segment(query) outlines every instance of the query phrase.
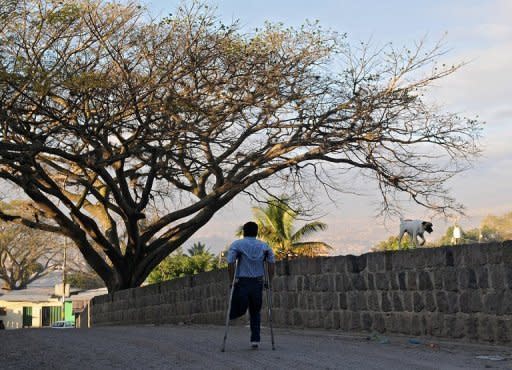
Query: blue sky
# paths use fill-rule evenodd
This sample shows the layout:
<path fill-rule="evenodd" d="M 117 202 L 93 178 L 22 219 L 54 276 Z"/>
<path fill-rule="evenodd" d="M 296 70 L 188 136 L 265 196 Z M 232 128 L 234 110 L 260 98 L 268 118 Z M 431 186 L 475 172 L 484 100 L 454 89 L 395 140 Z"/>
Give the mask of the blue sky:
<path fill-rule="evenodd" d="M 435 42 L 445 35 L 445 44 L 451 51 L 444 57 L 446 63 L 469 62 L 463 68 L 431 89 L 431 99 L 448 111 L 457 112 L 471 117 L 477 115 L 486 123 L 482 139 L 483 155 L 475 164 L 474 168 L 462 174 L 449 183 L 453 195 L 466 206 L 466 215 L 457 220 L 463 227 L 475 227 L 485 215 L 512 212 L 512 114 L 512 70 L 512 1 L 506 0 L 428 0 L 409 1 L 397 0 L 360 0 L 356 1 L 312 0 L 220 0 L 208 2 L 217 7 L 217 15 L 226 22 L 238 19 L 247 33 L 265 21 L 282 22 L 286 25 L 297 26 L 307 20 L 318 20 L 323 27 L 346 33 L 350 42 L 370 41 L 375 45 L 382 45 L 388 42 L 398 45 L 410 45 L 426 35 L 431 42 Z M 376 197 L 369 188 L 363 197 L 341 196 L 336 199 L 336 205 L 332 205 L 325 199 L 322 205 L 325 215 L 320 219 L 329 225 L 329 229 L 317 237 L 329 243 L 335 248 L 334 254 L 358 254 L 366 252 L 375 243 L 398 232 L 398 219 L 374 218 Z M 189 242 L 203 241 L 214 251 L 222 250 L 233 237 L 234 231 L 246 219 L 250 218 L 250 203 L 239 200 L 224 209 Z M 148 1 L 144 2 L 155 16 L 174 12 L 180 1 Z M 428 238 L 436 240 L 453 221 L 436 217 L 433 221 L 435 232 Z M 412 205 L 406 216 L 412 218 L 430 218 L 429 213 Z"/>

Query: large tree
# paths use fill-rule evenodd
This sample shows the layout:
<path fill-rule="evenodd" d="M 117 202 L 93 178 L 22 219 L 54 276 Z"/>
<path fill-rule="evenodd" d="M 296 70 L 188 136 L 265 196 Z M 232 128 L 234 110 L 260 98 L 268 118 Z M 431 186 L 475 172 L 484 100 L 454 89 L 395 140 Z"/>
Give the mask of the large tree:
<path fill-rule="evenodd" d="M 442 211 L 459 208 L 445 190 L 442 183 L 465 168 L 478 151 L 475 141 L 481 128 L 476 121 L 437 111 L 422 96 L 431 83 L 455 71 L 459 66 L 436 65 L 443 52 L 440 44 L 427 48 L 423 42 L 410 50 L 394 48 L 392 44 L 373 53 L 368 47 L 350 48 L 343 36 L 324 30 L 314 23 L 297 29 L 268 24 L 248 35 L 241 32 L 236 23 L 223 25 L 206 5 L 195 2 L 163 20 L 153 20 L 138 3 L 119 4 L 93 0 L 72 1 L 16 0 L 0 24 L 0 178 L 17 187 L 32 201 L 33 215 L 0 212 L 0 218 L 64 235 L 73 240 L 89 264 L 113 291 L 140 285 L 159 262 L 185 242 L 217 212 L 240 193 L 269 188 L 264 182 L 280 180 L 299 184 L 312 179 L 327 188 L 337 188 L 330 175 L 356 170 L 375 179 L 382 196 L 384 210 L 394 209 L 396 194 L 404 193 L 423 206 Z"/>

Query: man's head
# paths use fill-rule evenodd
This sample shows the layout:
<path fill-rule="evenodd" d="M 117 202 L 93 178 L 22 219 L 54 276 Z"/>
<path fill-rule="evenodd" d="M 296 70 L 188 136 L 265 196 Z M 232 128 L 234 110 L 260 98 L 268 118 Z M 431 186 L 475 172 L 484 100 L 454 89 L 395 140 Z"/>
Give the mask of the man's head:
<path fill-rule="evenodd" d="M 258 233 L 258 225 L 254 222 L 250 221 L 252 222 L 248 222 L 243 225 L 243 236 L 246 237 L 256 237 Z"/>

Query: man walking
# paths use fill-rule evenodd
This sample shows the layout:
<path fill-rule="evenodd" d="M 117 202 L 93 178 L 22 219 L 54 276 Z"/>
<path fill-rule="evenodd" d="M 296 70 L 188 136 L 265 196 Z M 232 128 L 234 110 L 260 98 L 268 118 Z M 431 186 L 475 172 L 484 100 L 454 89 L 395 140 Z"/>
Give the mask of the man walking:
<path fill-rule="evenodd" d="M 264 270 L 264 263 L 267 262 L 269 284 L 274 274 L 274 267 L 275 259 L 272 249 L 265 243 L 257 239 L 258 227 L 256 223 L 252 222 L 247 222 L 243 227 L 243 239 L 236 240 L 230 246 L 227 259 L 229 276 L 230 282 L 234 281 L 235 267 L 235 260 L 239 259 L 229 319 L 234 319 L 244 315 L 248 307 L 250 316 L 251 342 L 252 348 L 257 349 L 260 341 L 260 333 L 262 298 Z"/>

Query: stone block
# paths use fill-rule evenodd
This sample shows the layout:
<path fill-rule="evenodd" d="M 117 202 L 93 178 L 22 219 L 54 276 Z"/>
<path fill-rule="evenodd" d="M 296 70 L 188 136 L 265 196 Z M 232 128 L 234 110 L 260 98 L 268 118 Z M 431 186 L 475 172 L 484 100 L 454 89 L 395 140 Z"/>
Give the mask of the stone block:
<path fill-rule="evenodd" d="M 435 290 L 442 290 L 443 288 L 443 271 L 444 269 L 440 268 L 442 269 L 437 269 L 432 271 L 431 274 L 433 282 L 433 286 Z"/>
<path fill-rule="evenodd" d="M 444 248 L 445 252 L 445 266 L 450 267 L 454 267 L 455 265 L 455 259 L 454 255 L 453 250 L 452 248 Z"/>
<path fill-rule="evenodd" d="M 324 257 L 320 259 L 321 263 L 321 273 L 324 274 L 328 274 L 335 273 L 336 271 L 337 262 L 338 262 L 336 257 Z"/>
<path fill-rule="evenodd" d="M 388 277 L 386 273 L 375 273 L 375 281 L 377 290 L 389 290 L 389 284 Z"/>
<path fill-rule="evenodd" d="M 427 320 L 426 315 L 420 314 L 414 314 L 413 312 L 411 320 L 411 335 L 418 336 L 422 336 L 427 335 Z"/>
<path fill-rule="evenodd" d="M 488 267 L 489 271 L 490 283 L 491 288 L 498 290 L 504 289 L 505 287 L 505 278 L 504 269 L 502 265 L 489 265 Z"/>
<path fill-rule="evenodd" d="M 462 292 L 459 297 L 460 311 L 464 313 L 476 313 L 482 311 L 483 306 L 482 301 L 481 292 L 477 290 L 467 290 Z"/>
<path fill-rule="evenodd" d="M 376 288 L 375 279 L 375 275 L 372 273 L 367 273 L 367 280 L 368 290 L 375 290 Z"/>
<path fill-rule="evenodd" d="M 329 311 L 330 312 L 324 312 L 322 316 L 321 317 L 321 323 L 322 321 L 321 327 L 325 329 L 333 329 L 334 327 L 333 313 Z"/>
<path fill-rule="evenodd" d="M 292 276 L 299 276 L 309 274 L 307 260 L 309 259 L 303 258 L 299 258 L 297 259 L 280 261 L 280 271 L 275 272 L 279 275 L 284 275 L 288 274 Z"/>
<path fill-rule="evenodd" d="M 393 272 L 388 272 L 386 273 L 389 284 L 391 290 L 398 290 L 399 288 L 398 275 L 397 273 L 392 271 Z"/>
<path fill-rule="evenodd" d="M 333 309 L 334 304 L 334 300 L 335 296 L 334 293 L 328 292 L 326 293 L 322 293 L 322 309 L 325 311 L 329 311 Z"/>
<path fill-rule="evenodd" d="M 304 290 L 303 283 L 304 277 L 302 276 L 292 276 L 295 280 L 296 284 L 296 288 L 297 292 L 302 292 Z"/>
<path fill-rule="evenodd" d="M 373 323 L 373 319 L 372 315 L 368 312 L 363 312 L 361 315 L 361 324 L 362 330 L 369 331 L 371 331 Z"/>
<path fill-rule="evenodd" d="M 352 291 L 347 293 L 347 302 L 348 310 L 353 311 L 357 311 L 359 306 L 358 303 L 358 295 L 356 291 Z"/>
<path fill-rule="evenodd" d="M 427 335 L 438 336 L 442 336 L 444 324 L 444 317 L 445 315 L 441 313 L 432 313 L 430 316 L 430 325 L 427 330 L 428 331 Z"/>
<path fill-rule="evenodd" d="M 489 287 L 489 277 L 488 270 L 486 266 L 480 266 L 475 268 L 475 272 L 477 276 L 477 284 L 478 288 L 484 289 L 488 289 Z"/>
<path fill-rule="evenodd" d="M 407 286 L 406 273 L 402 271 L 398 273 L 398 281 L 399 289 L 402 290 L 407 290 Z"/>
<path fill-rule="evenodd" d="M 347 273 L 347 267 L 346 256 L 334 256 L 336 257 L 332 257 L 334 261 L 334 273 L 339 274 L 343 274 Z"/>
<path fill-rule="evenodd" d="M 496 335 L 496 320 L 494 317 L 486 315 L 481 315 L 478 321 L 478 339 L 481 341 L 494 342 Z"/>
<path fill-rule="evenodd" d="M 350 321 L 350 329 L 348 330 L 357 331 L 361 330 L 361 314 L 358 312 L 351 312 Z"/>
<path fill-rule="evenodd" d="M 384 333 L 386 330 L 386 317 L 384 314 L 378 313 L 374 313 L 373 316 L 373 330 L 374 330 L 380 333 Z"/>
<path fill-rule="evenodd" d="M 390 312 L 393 310 L 392 305 L 392 303 L 389 297 L 389 293 L 384 291 L 382 292 L 381 293 L 381 297 L 380 302 L 381 300 L 381 310 L 384 312 Z"/>
<path fill-rule="evenodd" d="M 386 317 L 386 331 L 393 333 L 399 333 L 400 331 L 401 324 L 399 315 L 395 313 L 389 313 Z"/>
<path fill-rule="evenodd" d="M 376 252 L 374 253 L 369 253 L 367 257 L 367 266 L 368 272 L 373 272 L 371 273 L 380 272 L 384 272 L 385 270 L 385 262 L 384 253 L 380 252 Z"/>
<path fill-rule="evenodd" d="M 504 344 L 508 344 L 512 342 L 512 320 L 509 318 L 504 319 L 500 318 L 497 318 L 495 336 L 496 334 L 495 341 L 497 343 Z"/>
<path fill-rule="evenodd" d="M 408 271 L 407 274 L 407 284 L 408 290 L 417 290 L 418 287 L 417 282 L 417 273 L 414 271 Z"/>
<path fill-rule="evenodd" d="M 446 264 L 446 251 L 442 248 L 425 248 L 424 250 L 428 251 L 428 254 L 424 257 L 426 257 L 425 262 L 425 267 L 430 268 L 438 269 L 443 268 Z"/>
<path fill-rule="evenodd" d="M 470 267 L 465 267 L 467 268 L 463 268 L 459 269 L 458 274 L 459 289 L 461 290 L 470 289 L 477 289 L 477 278 L 476 273 L 474 269 Z"/>
<path fill-rule="evenodd" d="M 303 276 L 302 277 L 302 290 L 305 291 L 311 291 L 312 289 L 312 280 L 310 276 L 305 275 Z"/>
<path fill-rule="evenodd" d="M 512 265 L 512 243 L 509 242 L 508 244 L 502 244 L 501 251 L 502 258 L 501 260 L 504 264 L 509 266 Z"/>
<path fill-rule="evenodd" d="M 393 305 L 393 311 L 397 312 L 401 312 L 404 311 L 404 308 L 402 300 L 402 294 L 399 292 L 394 291 L 394 292 L 391 293 L 392 297 Z"/>
<path fill-rule="evenodd" d="M 302 274 L 321 274 L 322 272 L 322 259 L 321 257 L 319 258 L 310 258 L 306 259 L 306 266 L 305 271 L 302 272 Z"/>
<path fill-rule="evenodd" d="M 500 313 L 507 315 L 511 315 L 512 313 L 512 291 L 508 290 L 504 290 L 506 291 L 503 291 L 503 299 L 502 304 L 500 308 Z"/>
<path fill-rule="evenodd" d="M 506 264 L 503 266 L 504 274 L 505 287 L 509 289 L 512 289 L 512 266 L 506 265 Z"/>
<path fill-rule="evenodd" d="M 367 285 L 365 277 L 362 273 L 359 273 L 355 274 L 351 274 L 352 285 L 355 290 L 367 290 Z"/>
<path fill-rule="evenodd" d="M 414 312 L 421 312 L 425 307 L 424 299 L 423 299 L 422 295 L 418 292 L 414 292 L 413 295 L 413 304 Z"/>
<path fill-rule="evenodd" d="M 504 292 L 502 291 L 492 291 L 486 293 L 483 297 L 483 312 L 487 314 L 500 314 L 503 308 Z"/>
<path fill-rule="evenodd" d="M 329 281 L 330 275 L 314 275 L 312 278 L 313 285 L 312 289 L 313 291 L 324 292 L 329 290 Z"/>
<path fill-rule="evenodd" d="M 446 293 L 447 292 L 439 291 L 437 292 L 436 293 L 436 300 L 437 310 L 440 312 L 447 313 L 448 311 L 448 299 Z"/>
<path fill-rule="evenodd" d="M 431 290 L 433 289 L 433 285 L 431 277 L 428 271 L 420 271 L 418 274 L 418 288 L 421 290 Z"/>
<path fill-rule="evenodd" d="M 400 328 L 399 332 L 402 334 L 409 335 L 411 332 L 412 314 L 404 312 L 397 315 L 399 316 Z"/>
<path fill-rule="evenodd" d="M 404 310 L 408 312 L 412 312 L 413 310 L 413 292 L 407 291 L 406 291 L 402 293 L 403 298 Z"/>
<path fill-rule="evenodd" d="M 339 274 L 335 276 L 334 281 L 335 279 L 335 285 L 336 291 L 340 292 L 343 291 L 347 291 L 352 290 L 352 283 L 351 279 L 349 279 L 347 274 L 343 273 L 344 274 Z"/>
<path fill-rule="evenodd" d="M 502 243 L 497 242 L 493 243 L 481 244 L 482 249 L 486 256 L 487 264 L 489 265 L 500 264 L 504 262 L 504 260 L 503 251 L 504 251 Z"/>
<path fill-rule="evenodd" d="M 381 308 L 380 309 L 379 299 L 379 295 L 374 291 L 369 291 L 367 295 L 367 306 L 370 311 L 379 312 Z"/>
<path fill-rule="evenodd" d="M 338 302 L 339 308 L 343 310 L 347 309 L 348 305 L 347 301 L 347 293 L 339 293 L 338 296 Z"/>
<path fill-rule="evenodd" d="M 405 250 L 396 252 L 392 256 L 392 267 L 394 267 L 396 271 L 404 271 L 414 269 L 416 268 L 416 262 L 413 257 L 414 252 L 410 251 Z"/>
<path fill-rule="evenodd" d="M 460 294 L 455 292 L 447 292 L 448 309 L 448 313 L 456 313 L 460 311 L 460 309 L 459 298 Z"/>
<path fill-rule="evenodd" d="M 433 292 L 429 291 L 426 291 L 423 293 L 424 295 L 425 309 L 430 312 L 432 312 L 436 311 L 437 308 L 436 303 Z"/>
<path fill-rule="evenodd" d="M 315 306 L 315 310 L 319 311 L 322 310 L 322 293 L 316 293 L 314 294 Z"/>
<path fill-rule="evenodd" d="M 292 311 L 293 321 L 293 325 L 296 327 L 303 327 L 304 325 L 303 311 L 301 310 L 294 310 Z"/>
<path fill-rule="evenodd" d="M 449 291 L 457 291 L 459 290 L 458 285 L 458 277 L 457 270 L 454 268 L 448 268 L 444 270 L 443 275 L 443 282 L 444 290 Z"/>

